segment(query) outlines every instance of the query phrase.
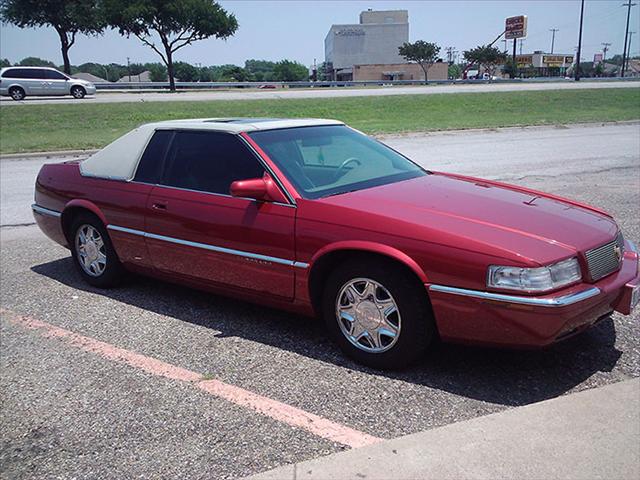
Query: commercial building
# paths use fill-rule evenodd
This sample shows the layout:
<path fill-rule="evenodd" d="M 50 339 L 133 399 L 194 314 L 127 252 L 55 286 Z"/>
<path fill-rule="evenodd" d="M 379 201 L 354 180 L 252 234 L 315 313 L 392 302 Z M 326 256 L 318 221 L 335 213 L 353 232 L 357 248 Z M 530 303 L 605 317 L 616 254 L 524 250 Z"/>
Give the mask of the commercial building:
<path fill-rule="evenodd" d="M 395 64 L 375 64 L 353 65 L 353 81 L 378 80 L 382 81 L 405 80 L 419 80 L 424 81 L 425 77 L 423 69 L 420 65 L 413 63 L 399 63 Z M 432 65 L 428 68 L 428 80 L 446 80 L 448 76 L 448 64 L 445 62 L 439 62 Z"/>

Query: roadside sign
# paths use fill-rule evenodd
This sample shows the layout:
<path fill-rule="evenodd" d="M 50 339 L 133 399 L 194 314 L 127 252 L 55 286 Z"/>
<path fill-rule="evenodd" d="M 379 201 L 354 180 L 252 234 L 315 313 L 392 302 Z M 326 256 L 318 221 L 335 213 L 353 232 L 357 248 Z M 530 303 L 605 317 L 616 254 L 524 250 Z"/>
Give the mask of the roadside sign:
<path fill-rule="evenodd" d="M 594 64 L 598 64 L 603 62 L 603 53 L 596 53 L 595 55 L 594 53 L 594 58 L 593 62 Z"/>
<path fill-rule="evenodd" d="M 521 15 L 507 18 L 505 24 L 505 39 L 513 39 L 522 38 L 526 37 L 527 31 L 527 15 Z"/>

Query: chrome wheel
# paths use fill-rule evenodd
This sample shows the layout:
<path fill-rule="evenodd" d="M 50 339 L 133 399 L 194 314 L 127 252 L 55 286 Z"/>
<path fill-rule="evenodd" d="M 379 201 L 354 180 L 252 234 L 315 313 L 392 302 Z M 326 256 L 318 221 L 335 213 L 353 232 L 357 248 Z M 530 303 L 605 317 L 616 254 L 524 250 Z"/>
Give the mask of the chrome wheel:
<path fill-rule="evenodd" d="M 84 90 L 80 87 L 74 87 L 71 91 L 72 96 L 77 99 L 82 99 L 85 95 L 85 94 Z"/>
<path fill-rule="evenodd" d="M 368 278 L 357 278 L 349 281 L 340 289 L 336 301 L 335 313 L 342 334 L 356 347 L 370 353 L 381 353 L 390 349 L 398 340 L 401 327 L 401 319 L 398 307 L 390 292 L 381 284 Z"/>
<path fill-rule="evenodd" d="M 12 99 L 18 101 L 23 99 L 25 95 L 23 90 L 19 88 L 14 88 L 10 90 L 10 95 Z"/>
<path fill-rule="evenodd" d="M 97 277 L 103 274 L 105 270 L 107 259 L 104 241 L 99 231 L 91 225 L 87 224 L 83 224 L 77 230 L 75 238 L 76 255 L 80 265 L 85 273 L 93 277 Z"/>

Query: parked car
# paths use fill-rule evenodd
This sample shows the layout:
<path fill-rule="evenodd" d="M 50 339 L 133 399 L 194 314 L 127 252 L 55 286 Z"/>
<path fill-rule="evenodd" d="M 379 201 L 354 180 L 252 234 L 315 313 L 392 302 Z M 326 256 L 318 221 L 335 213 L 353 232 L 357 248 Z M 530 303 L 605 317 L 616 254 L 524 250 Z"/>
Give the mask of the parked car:
<path fill-rule="evenodd" d="M 10 96 L 14 101 L 22 100 L 27 96 L 57 96 L 70 95 L 80 100 L 87 95 L 94 95 L 97 89 L 90 81 L 72 78 L 53 68 L 43 67 L 7 67 L 0 70 L 0 96 Z"/>
<path fill-rule="evenodd" d="M 348 355 L 367 365 L 383 368 L 404 366 L 420 357 L 436 337 L 449 341 L 517 347 L 541 347 L 568 338 L 610 315 L 614 310 L 628 315 L 637 303 L 640 278 L 637 248 L 625 238 L 609 213 L 572 200 L 498 182 L 426 170 L 399 153 L 337 121 L 310 119 L 196 119 L 144 124 L 84 160 L 44 165 L 37 178 L 33 215 L 44 234 L 69 249 L 80 275 L 93 286 L 109 288 L 128 270 L 304 314 L 322 316 L 331 335 Z"/>

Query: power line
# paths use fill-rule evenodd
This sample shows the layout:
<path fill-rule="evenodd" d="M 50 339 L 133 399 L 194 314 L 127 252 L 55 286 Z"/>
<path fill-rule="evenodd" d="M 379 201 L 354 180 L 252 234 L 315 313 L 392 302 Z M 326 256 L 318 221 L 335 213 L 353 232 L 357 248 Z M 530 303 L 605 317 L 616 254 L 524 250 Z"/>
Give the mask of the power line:
<path fill-rule="evenodd" d="M 551 52 L 549 53 L 553 54 L 554 52 L 555 34 L 555 33 L 559 31 L 559 29 L 557 28 L 553 28 L 548 30 L 552 32 L 552 39 L 551 48 Z"/>

